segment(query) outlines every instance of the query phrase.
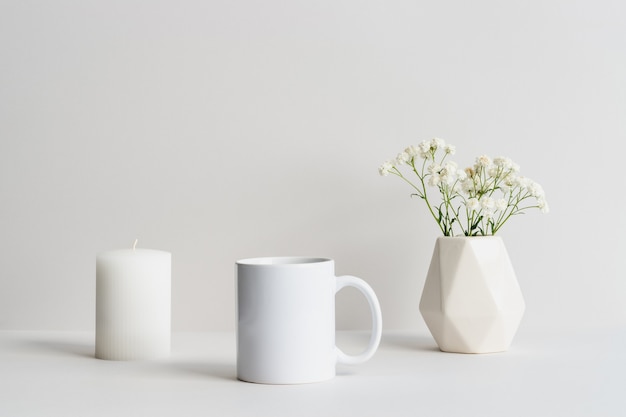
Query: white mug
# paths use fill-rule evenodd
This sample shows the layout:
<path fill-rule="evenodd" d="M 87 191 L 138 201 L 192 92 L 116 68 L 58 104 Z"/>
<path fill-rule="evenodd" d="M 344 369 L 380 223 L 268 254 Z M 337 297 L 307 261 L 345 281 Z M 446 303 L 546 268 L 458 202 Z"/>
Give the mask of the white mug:
<path fill-rule="evenodd" d="M 358 364 L 370 359 L 378 348 L 382 332 L 382 319 L 380 307 L 375 293 L 365 281 L 352 276 L 335 277 L 333 260 L 321 258 L 273 257 L 240 260 L 236 262 L 237 308 L 237 379 L 249 382 L 272 384 L 294 384 L 324 381 L 334 377 L 336 364 Z M 361 291 L 369 303 L 372 316 L 372 331 L 369 344 L 363 352 L 357 355 L 344 354 L 335 344 L 335 293 L 346 286 L 352 286 Z"/>

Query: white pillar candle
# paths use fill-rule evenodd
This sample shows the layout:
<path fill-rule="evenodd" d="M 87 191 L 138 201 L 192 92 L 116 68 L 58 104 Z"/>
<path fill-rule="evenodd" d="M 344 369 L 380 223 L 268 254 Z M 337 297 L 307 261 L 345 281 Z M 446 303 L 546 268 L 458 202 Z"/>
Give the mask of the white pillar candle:
<path fill-rule="evenodd" d="M 154 359 L 168 356 L 170 352 L 171 318 L 171 253 L 162 251 L 146 249 L 137 249 L 107 251 L 96 255 L 96 358 L 111 360 L 131 360 Z"/>

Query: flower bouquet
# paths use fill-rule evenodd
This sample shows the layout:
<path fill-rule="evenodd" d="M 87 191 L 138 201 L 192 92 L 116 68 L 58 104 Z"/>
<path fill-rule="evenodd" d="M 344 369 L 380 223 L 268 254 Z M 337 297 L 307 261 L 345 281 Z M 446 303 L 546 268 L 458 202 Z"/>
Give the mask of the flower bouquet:
<path fill-rule="evenodd" d="M 421 198 L 436 221 L 444 236 L 463 235 L 467 236 L 486 235 L 495 235 L 512 216 L 523 214 L 525 210 L 536 208 L 547 213 L 549 208 L 545 198 L 543 188 L 537 183 L 519 174 L 519 166 L 510 159 L 505 157 L 491 158 L 485 155 L 477 157 L 473 166 L 462 169 L 448 157 L 455 154 L 455 147 L 445 143 L 441 138 L 422 141 L 418 146 L 409 146 L 394 159 L 384 162 L 379 169 L 379 173 L 384 176 L 391 174 L 398 176 L 410 185 L 415 192 L 411 195 Z M 439 202 L 434 202 L 428 192 L 428 187 L 435 188 L 439 191 Z M 412 180 L 402 173 L 403 168 L 410 170 L 417 177 Z"/>

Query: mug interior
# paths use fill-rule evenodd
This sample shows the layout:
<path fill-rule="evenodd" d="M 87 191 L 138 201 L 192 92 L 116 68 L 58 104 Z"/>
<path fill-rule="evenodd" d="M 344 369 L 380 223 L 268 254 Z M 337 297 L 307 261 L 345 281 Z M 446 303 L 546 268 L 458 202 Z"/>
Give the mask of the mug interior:
<path fill-rule="evenodd" d="M 262 257 L 258 258 L 251 258 L 240 260 L 236 262 L 239 265 L 290 265 L 311 264 L 327 262 L 331 260 L 327 258 L 305 257 Z"/>

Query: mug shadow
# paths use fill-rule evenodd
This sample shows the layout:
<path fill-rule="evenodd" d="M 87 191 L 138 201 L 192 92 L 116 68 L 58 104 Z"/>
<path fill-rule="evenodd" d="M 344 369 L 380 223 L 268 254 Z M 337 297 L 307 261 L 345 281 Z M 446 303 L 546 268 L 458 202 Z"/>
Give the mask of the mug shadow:
<path fill-rule="evenodd" d="M 415 350 L 431 352 L 441 352 L 436 343 L 432 338 L 426 335 L 415 334 L 395 334 L 391 333 L 383 336 L 382 344 L 392 347 L 415 351 Z"/>
<path fill-rule="evenodd" d="M 234 364 L 221 362 L 220 363 L 202 362 L 167 362 L 166 365 L 169 370 L 183 375 L 194 376 L 202 378 L 211 378 L 238 382 L 236 374 L 236 365 Z"/>

